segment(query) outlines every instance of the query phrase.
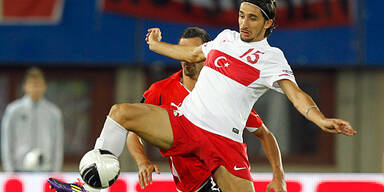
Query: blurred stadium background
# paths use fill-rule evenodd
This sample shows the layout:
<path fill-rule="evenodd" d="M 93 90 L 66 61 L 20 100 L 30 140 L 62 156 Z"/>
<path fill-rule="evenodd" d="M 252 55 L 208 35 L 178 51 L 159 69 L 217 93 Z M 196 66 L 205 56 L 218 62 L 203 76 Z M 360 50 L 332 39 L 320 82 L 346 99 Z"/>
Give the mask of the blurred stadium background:
<path fill-rule="evenodd" d="M 65 160 L 62 172 L 76 172 L 78 163 L 82 155 L 92 147 L 112 104 L 116 103 L 140 101 L 142 93 L 152 83 L 166 77 L 180 68 L 178 62 L 150 52 L 144 41 L 147 28 L 161 27 L 164 41 L 175 43 L 184 29 L 189 26 L 198 26 L 207 30 L 213 39 L 224 28 L 237 29 L 236 0 L 58 0 L 0 0 L 0 117 L 8 103 L 21 96 L 21 83 L 25 69 L 31 66 L 40 66 L 47 76 L 48 88 L 47 98 L 60 106 L 64 114 L 65 137 Z M 290 179 L 320 178 L 313 180 L 349 178 L 356 183 L 368 181 L 375 183 L 376 188 L 362 188 L 357 191 L 384 192 L 384 178 L 381 174 L 384 170 L 384 65 L 384 50 L 382 9 L 384 1 L 351 0 L 278 0 L 278 26 L 269 39 L 270 44 L 281 48 L 292 67 L 300 86 L 313 97 L 325 114 L 349 120 L 358 133 L 355 137 L 335 136 L 323 133 L 313 124 L 309 122 L 296 111 L 283 95 L 268 92 L 254 107 L 277 138 L 283 155 L 284 167 Z M 246 134 L 250 160 L 256 179 L 259 172 L 271 172 L 270 167 L 257 140 Z M 122 172 L 137 172 L 136 165 L 126 150 L 121 158 Z M 159 164 L 163 173 L 168 171 L 167 164 L 154 147 L 148 146 L 147 151 L 151 159 Z M 0 190 L 6 191 L 5 182 L 14 176 L 3 172 L 0 176 Z M 29 174 L 21 176 L 25 191 L 36 191 L 29 189 L 32 182 Z M 42 186 L 47 174 L 34 176 L 37 183 Z M 122 175 L 126 182 L 136 176 L 128 173 Z M 76 175 L 61 173 L 63 178 L 73 180 Z M 309 192 L 315 189 L 302 187 L 298 191 Z M 271 175 L 261 173 L 263 182 Z M 328 173 L 345 173 L 338 176 Z M 352 186 L 348 191 L 358 190 Z M 168 181 L 171 176 L 164 173 Z M 305 172 L 309 175 L 294 174 Z M 317 183 L 311 179 L 309 183 Z"/>

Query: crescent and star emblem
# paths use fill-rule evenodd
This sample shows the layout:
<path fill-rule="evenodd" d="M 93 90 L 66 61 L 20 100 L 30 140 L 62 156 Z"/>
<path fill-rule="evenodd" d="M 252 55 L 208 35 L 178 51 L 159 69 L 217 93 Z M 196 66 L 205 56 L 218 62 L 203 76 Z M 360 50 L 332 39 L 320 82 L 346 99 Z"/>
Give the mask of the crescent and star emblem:
<path fill-rule="evenodd" d="M 218 64 L 219 60 L 225 60 L 224 67 L 228 67 L 230 65 L 227 61 L 226 63 L 227 59 L 227 58 L 223 56 L 219 56 L 221 57 L 217 57 L 214 62 L 214 65 L 219 68 L 223 67 L 223 66 Z"/>

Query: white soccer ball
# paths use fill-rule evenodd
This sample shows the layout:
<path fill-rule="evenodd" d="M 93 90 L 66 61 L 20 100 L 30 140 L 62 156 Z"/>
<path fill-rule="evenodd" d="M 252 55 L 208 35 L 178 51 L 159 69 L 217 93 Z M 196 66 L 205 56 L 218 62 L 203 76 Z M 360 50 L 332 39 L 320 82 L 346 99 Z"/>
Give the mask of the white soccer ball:
<path fill-rule="evenodd" d="M 45 159 L 43 153 L 40 149 L 33 149 L 26 154 L 23 161 L 23 165 L 24 171 L 37 171 L 42 170 L 42 168 L 45 162 L 44 163 Z"/>
<path fill-rule="evenodd" d="M 79 168 L 80 174 L 84 182 L 90 186 L 97 189 L 102 189 L 110 187 L 118 178 L 120 172 L 120 168 L 118 158 L 110 152 L 106 150 L 99 149 L 95 149 L 86 153 L 83 157 L 80 162 Z"/>

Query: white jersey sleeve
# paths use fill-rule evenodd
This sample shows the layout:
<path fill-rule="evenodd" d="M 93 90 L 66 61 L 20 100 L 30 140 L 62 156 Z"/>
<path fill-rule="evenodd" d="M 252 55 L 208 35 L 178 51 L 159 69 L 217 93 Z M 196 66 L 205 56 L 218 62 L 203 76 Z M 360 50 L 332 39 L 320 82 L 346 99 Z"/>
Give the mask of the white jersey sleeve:
<path fill-rule="evenodd" d="M 235 38 L 235 32 L 228 29 L 224 30 L 213 40 L 203 44 L 202 47 L 203 54 L 207 57 L 209 52 L 213 49 L 215 49 L 218 45 L 224 41 L 230 40 Z"/>
<path fill-rule="evenodd" d="M 271 89 L 272 89 L 278 92 L 283 93 L 283 92 L 279 86 L 277 81 L 284 79 L 287 79 L 291 81 L 296 84 L 295 78 L 292 70 L 284 56 L 283 52 L 279 49 L 277 48 L 273 48 L 272 53 L 269 57 L 268 60 L 270 62 L 268 65 L 264 65 L 264 67 L 261 71 L 260 78 L 264 81 L 264 85 Z"/>

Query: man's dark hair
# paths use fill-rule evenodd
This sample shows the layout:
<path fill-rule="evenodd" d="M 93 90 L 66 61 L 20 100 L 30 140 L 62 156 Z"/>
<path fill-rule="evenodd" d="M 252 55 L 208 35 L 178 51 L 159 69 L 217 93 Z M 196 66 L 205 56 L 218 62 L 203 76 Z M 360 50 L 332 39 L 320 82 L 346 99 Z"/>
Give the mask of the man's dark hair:
<path fill-rule="evenodd" d="M 246 2 L 248 2 L 257 6 L 264 11 L 261 11 L 264 18 L 266 20 L 272 19 L 273 21 L 273 23 L 270 28 L 267 29 L 264 35 L 264 37 L 268 37 L 276 27 L 275 23 L 276 13 L 276 0 L 242 0 L 241 3 Z"/>
<path fill-rule="evenodd" d="M 192 38 L 199 37 L 202 41 L 202 43 L 206 43 L 206 42 L 210 41 L 210 37 L 208 33 L 203 29 L 196 27 L 188 27 L 187 30 L 186 28 L 180 37 L 179 40 L 183 38 Z"/>

